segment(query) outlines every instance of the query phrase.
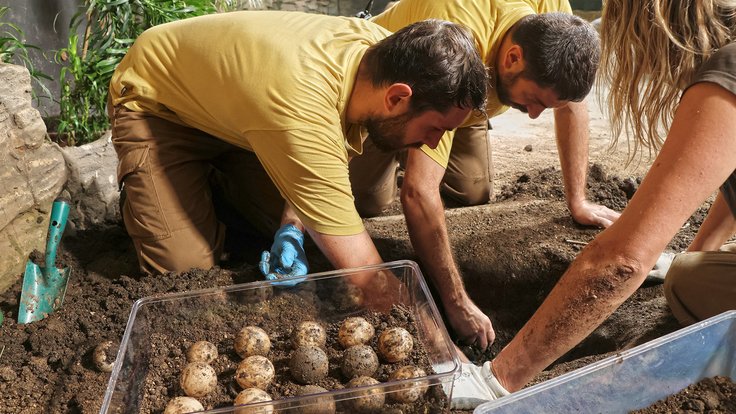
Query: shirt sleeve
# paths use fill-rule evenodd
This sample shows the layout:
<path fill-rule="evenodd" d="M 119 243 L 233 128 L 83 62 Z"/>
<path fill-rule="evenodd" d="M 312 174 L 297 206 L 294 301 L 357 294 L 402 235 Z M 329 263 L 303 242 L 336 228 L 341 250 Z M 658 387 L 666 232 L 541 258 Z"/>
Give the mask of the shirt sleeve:
<path fill-rule="evenodd" d="M 332 235 L 353 235 L 364 231 L 362 221 L 356 210 L 349 180 L 347 152 L 339 130 L 334 131 L 316 130 L 256 131 L 250 133 L 249 141 L 259 160 L 285 200 L 289 201 L 304 224 L 308 227 L 320 233 Z"/>

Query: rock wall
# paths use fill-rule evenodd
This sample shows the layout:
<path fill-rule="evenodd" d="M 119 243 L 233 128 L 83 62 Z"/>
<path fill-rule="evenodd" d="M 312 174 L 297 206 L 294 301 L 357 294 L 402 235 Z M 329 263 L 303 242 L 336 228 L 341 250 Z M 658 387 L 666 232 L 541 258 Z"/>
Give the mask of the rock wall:
<path fill-rule="evenodd" d="M 66 192 L 72 203 L 69 219 L 71 228 L 81 230 L 92 228 L 101 225 L 116 223 L 120 220 L 119 201 L 119 194 L 117 182 L 117 157 L 111 141 L 111 133 L 109 129 L 102 137 L 95 141 L 78 147 L 67 147 L 62 149 L 68 172 L 68 180 L 65 187 Z"/>
<path fill-rule="evenodd" d="M 322 14 L 337 14 L 337 9 L 336 2 L 328 0 L 274 0 L 272 5 L 273 9 L 287 11 L 299 11 Z"/>
<path fill-rule="evenodd" d="M 61 191 L 67 179 L 67 172 L 62 154 L 58 146 L 46 141 L 46 127 L 38 111 L 31 105 L 31 77 L 25 67 L 0 63 L 0 291 L 4 291 L 18 279 L 22 273 L 30 252 L 34 249 L 44 250 L 50 208 L 53 200 Z"/>
<path fill-rule="evenodd" d="M 260 1 L 260 8 L 265 8 L 273 10 L 294 11 L 343 16 L 353 16 L 360 11 L 363 11 L 368 3 L 368 0 L 240 0 L 247 2 Z M 381 12 L 385 7 L 389 0 L 375 0 L 372 5 L 372 14 L 375 15 Z"/>

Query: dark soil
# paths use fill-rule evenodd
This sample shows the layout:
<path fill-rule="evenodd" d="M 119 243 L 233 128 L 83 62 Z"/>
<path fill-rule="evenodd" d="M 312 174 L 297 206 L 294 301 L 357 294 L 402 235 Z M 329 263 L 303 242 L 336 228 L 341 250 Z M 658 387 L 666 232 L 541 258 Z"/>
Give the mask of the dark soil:
<path fill-rule="evenodd" d="M 719 376 L 712 378 L 707 378 L 689 386 L 683 390 L 666 398 L 646 408 L 631 412 L 638 414 L 667 414 L 676 412 L 681 413 L 698 413 L 721 414 L 736 413 L 736 384 L 730 378 Z"/>
<path fill-rule="evenodd" d="M 195 271 L 151 277 L 139 275 L 132 244 L 122 228 L 114 226 L 65 235 L 60 258 L 72 271 L 63 308 L 43 320 L 25 326 L 15 323 L 22 276 L 13 287 L 0 295 L 0 309 L 6 314 L 0 335 L 0 413 L 99 413 L 109 375 L 95 369 L 92 359 L 94 348 L 104 340 L 120 341 L 133 303 L 138 299 L 160 293 L 179 292 L 262 280 L 255 266 L 261 250 L 269 248 L 270 241 L 251 240 L 252 249 L 241 255 L 244 261 L 232 260 L 208 271 Z M 485 353 L 469 347 L 463 348 L 474 361 L 488 360 L 505 345 L 528 319 L 585 243 L 593 239 L 600 230 L 574 224 L 564 204 L 560 172 L 552 168 L 521 173 L 515 185 L 501 190 L 498 201 L 488 205 L 447 211 L 448 228 L 456 259 L 471 297 L 493 322 L 498 339 Z M 610 353 L 631 347 L 675 330 L 679 327 L 667 308 L 660 286 L 645 284 L 600 327 L 535 381 L 553 377 L 604 357 Z M 365 222 L 384 260 L 415 259 L 402 218 L 391 216 Z M 595 201 L 620 209 L 637 181 L 618 180 L 602 172 L 590 178 L 589 195 Z M 691 239 L 703 216 L 696 214 L 670 245 L 670 250 L 681 251 Z M 163 354 L 176 371 L 186 348 L 184 338 L 179 344 L 169 341 L 170 349 Z M 310 270 L 314 272 L 329 270 L 329 265 L 313 246 L 308 246 Z M 223 359 L 221 368 L 226 371 L 232 354 L 226 342 L 216 342 Z M 158 392 L 168 397 L 176 392 L 176 385 L 160 382 Z M 287 387 L 277 389 L 276 395 L 291 395 Z M 223 387 L 223 395 L 233 395 Z"/>

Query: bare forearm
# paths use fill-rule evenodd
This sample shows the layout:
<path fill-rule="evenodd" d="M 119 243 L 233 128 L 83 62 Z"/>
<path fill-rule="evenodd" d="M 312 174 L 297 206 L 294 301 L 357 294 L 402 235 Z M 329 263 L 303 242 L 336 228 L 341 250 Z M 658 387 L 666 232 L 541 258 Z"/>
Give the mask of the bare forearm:
<path fill-rule="evenodd" d="M 438 193 L 436 199 L 426 199 L 422 202 L 415 200 L 408 201 L 402 198 L 410 239 L 415 251 L 442 298 L 442 302 L 446 304 L 459 302 L 466 298 L 466 294 L 461 277 L 453 258 L 445 224 L 443 207 Z"/>
<path fill-rule="evenodd" d="M 315 243 L 325 256 L 336 269 L 353 268 L 368 265 L 379 264 L 383 261 L 380 256 L 368 234 L 365 230 L 358 234 L 343 236 L 329 235 L 317 232 L 311 229 L 307 229 Z"/>
<path fill-rule="evenodd" d="M 604 206 L 586 200 L 586 186 L 588 162 L 588 140 L 589 118 L 586 104 L 572 102 L 565 106 L 555 109 L 555 131 L 564 183 L 565 194 L 568 208 L 574 220 L 582 225 L 592 225 L 600 227 L 608 227 L 619 218 L 619 213 Z"/>
<path fill-rule="evenodd" d="M 483 350 L 494 341 L 495 335 L 490 318 L 472 302 L 463 285 L 462 279 L 453 258 L 445 221 L 444 208 L 439 192 L 439 185 L 446 170 L 419 150 L 410 150 L 407 159 L 407 166 L 401 194 L 401 199 L 412 244 L 427 272 L 430 279 L 440 294 L 442 304 L 448 321 L 458 339 L 469 344 L 475 344 Z"/>
<path fill-rule="evenodd" d="M 588 129 L 589 119 L 586 102 L 571 102 L 567 106 L 555 109 L 555 131 L 562 172 L 567 203 L 571 211 L 586 199 L 585 191 L 587 178 L 589 135 Z"/>

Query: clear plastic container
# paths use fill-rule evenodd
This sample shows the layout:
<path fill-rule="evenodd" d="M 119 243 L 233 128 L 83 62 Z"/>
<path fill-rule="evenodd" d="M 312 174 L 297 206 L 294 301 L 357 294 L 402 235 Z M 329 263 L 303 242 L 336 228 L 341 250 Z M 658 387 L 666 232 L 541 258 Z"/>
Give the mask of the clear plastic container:
<path fill-rule="evenodd" d="M 520 391 L 504 398 L 482 404 L 475 409 L 474 414 L 529 413 L 626 413 L 632 410 L 642 409 L 703 379 L 719 375 L 736 379 L 736 311 L 729 311 L 592 364 Z"/>
<path fill-rule="evenodd" d="M 153 340 L 159 332 L 193 318 L 218 317 L 209 311 L 223 305 L 235 308 L 242 303 L 263 303 L 284 294 L 297 294 L 301 291 L 318 293 L 323 289 L 334 289 L 336 285 L 350 287 L 367 278 L 371 279 L 370 288 L 360 290 L 359 300 L 344 305 L 324 307 L 326 314 L 318 316 L 330 322 L 358 314 L 367 308 L 384 312 L 387 306 L 400 303 L 409 310 L 415 321 L 417 340 L 421 342 L 434 372 L 422 378 L 422 385 L 430 388 L 426 395 L 440 396 L 442 403 L 434 407 L 439 411 L 449 409 L 453 381 L 460 366 L 457 354 L 417 264 L 410 261 L 397 261 L 381 265 L 309 275 L 306 281 L 293 287 L 283 286 L 271 281 L 257 282 L 210 289 L 152 296 L 138 300 L 133 306 L 109 381 L 100 414 L 141 413 L 141 405 L 147 391 L 145 378 L 152 364 L 158 357 Z M 281 413 L 314 412 L 315 407 L 326 399 L 335 401 L 336 412 L 354 412 L 349 401 L 359 398 L 368 390 L 386 395 L 400 391 L 402 387 L 417 382 L 417 378 L 355 388 L 334 389 L 325 393 L 286 398 L 247 406 L 253 409 L 250 413 L 267 413 L 271 411 Z M 241 406 L 215 408 L 206 413 L 235 413 Z M 301 315 L 293 315 L 297 320 Z"/>

